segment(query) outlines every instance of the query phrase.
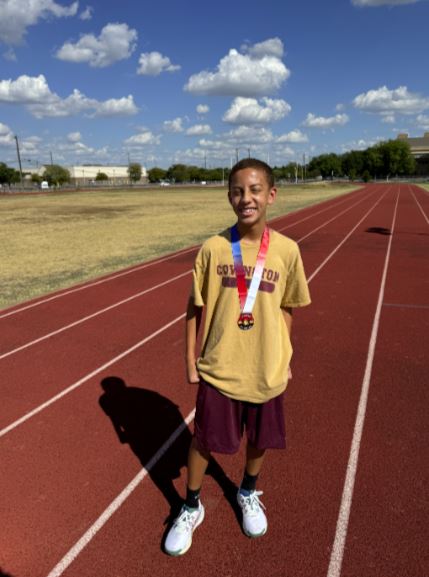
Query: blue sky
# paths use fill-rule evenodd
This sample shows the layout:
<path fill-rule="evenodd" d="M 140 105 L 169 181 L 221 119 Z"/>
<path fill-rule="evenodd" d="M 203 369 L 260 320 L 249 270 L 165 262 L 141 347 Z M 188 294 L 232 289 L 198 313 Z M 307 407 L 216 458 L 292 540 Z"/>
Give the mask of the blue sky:
<path fill-rule="evenodd" d="M 229 166 L 237 157 L 252 155 L 279 166 L 323 153 L 365 148 L 403 132 L 415 137 L 429 131 L 428 0 L 219 0 L 215 2 L 160 0 L 88 0 L 0 0 L 0 160 L 17 167 L 15 134 L 19 142 L 24 167 L 53 162 L 60 164 L 126 164 L 129 159 L 148 168 L 180 162 L 202 166 Z"/>

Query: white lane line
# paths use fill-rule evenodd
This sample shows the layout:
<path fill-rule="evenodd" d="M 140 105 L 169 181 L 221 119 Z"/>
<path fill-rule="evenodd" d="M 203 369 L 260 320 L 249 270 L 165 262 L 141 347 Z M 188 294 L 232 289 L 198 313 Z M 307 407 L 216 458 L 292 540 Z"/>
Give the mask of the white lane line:
<path fill-rule="evenodd" d="M 116 303 L 71 323 L 31 341 L 14 349 L 0 355 L 0 360 L 19 352 L 31 346 L 41 342 L 51 337 L 59 334 L 67 330 L 102 314 L 124 304 L 175 281 L 191 273 L 193 269 L 191 269 L 156 285 L 151 287 L 133 295 Z"/>
<path fill-rule="evenodd" d="M 421 205 L 417 199 L 413 191 L 411 189 L 411 193 L 421 212 L 423 216 L 426 221 L 426 222 L 429 226 L 429 221 L 428 217 L 424 211 Z"/>
<path fill-rule="evenodd" d="M 87 375 L 34 409 L 4 428 L 0 430 L 0 437 L 5 435 L 26 421 L 79 387 L 90 379 L 115 363 L 119 361 L 140 347 L 168 329 L 175 324 L 184 318 L 186 313 L 183 313 L 159 329 L 143 339 L 125 351 L 110 360 Z"/>
<path fill-rule="evenodd" d="M 146 476 L 149 469 L 149 463 L 152 468 L 159 459 L 182 431 L 185 425 L 183 422 L 182 425 L 173 433 L 174 439 L 170 441 L 171 437 L 166 443 L 167 447 L 163 445 L 150 461 L 146 467 L 146 469 L 142 469 L 130 483 L 125 488 L 111 503 L 84 534 L 72 547 L 48 575 L 47 577 L 60 577 L 63 573 L 95 536 L 98 532 L 125 501 Z M 195 407 L 185 420 L 186 426 L 194 419 Z M 312 276 L 313 279 L 322 268 L 320 267 Z M 376 204 L 385 196 L 384 194 Z"/>
<path fill-rule="evenodd" d="M 145 467 L 140 470 L 139 472 L 123 490 L 110 504 L 86 532 L 67 553 L 52 570 L 47 577 L 59 577 L 90 542 L 111 517 L 140 484 L 159 460 L 192 421 L 195 413 L 195 409 L 193 409 L 186 418 L 182 424 L 178 427 L 150 460 Z"/>
<path fill-rule="evenodd" d="M 133 273 L 177 257 L 190 252 L 198 250 L 198 246 L 194 246 L 171 254 L 165 257 L 160 258 L 124 271 L 119 272 L 95 281 L 89 281 L 86 283 L 60 293 L 56 293 L 51 296 L 35 302 L 31 302 L 28 304 L 19 308 L 0 314 L 0 319 L 5 318 L 46 303 L 60 298 L 64 296 L 90 288 Z M 4 309 L 4 311 L 8 311 L 8 309 Z"/>
<path fill-rule="evenodd" d="M 191 273 L 191 268 L 186 272 L 171 278 L 155 286 L 151 287 L 115 303 L 91 314 L 81 318 L 71 323 L 26 343 L 15 348 L 0 355 L 0 361 L 5 358 L 17 353 L 43 341 L 81 324 L 95 317 L 144 295 L 171 282 L 175 281 L 186 275 Z M 297 241 L 298 243 L 337 218 L 360 203 L 367 199 L 369 194 L 334 217 L 324 223 Z M 280 231 L 285 229 L 281 228 Z"/>
<path fill-rule="evenodd" d="M 391 228 L 392 233 L 389 239 L 385 260 L 377 305 L 372 327 L 365 370 L 355 424 L 347 469 L 339 514 L 337 521 L 335 537 L 330 559 L 327 577 L 340 577 L 351 508 L 358 462 L 359 453 L 365 419 L 368 396 L 377 339 L 386 281 L 391 249 L 393 234 L 395 226 L 399 196 L 398 191 Z"/>
<path fill-rule="evenodd" d="M 361 219 L 351 230 L 336 247 L 323 261 L 308 278 L 309 283 L 327 263 L 341 247 L 348 239 L 351 235 L 365 219 L 374 209 L 384 197 L 388 191 L 386 191 L 378 200 L 365 214 Z"/>
<path fill-rule="evenodd" d="M 17 308 L 9 307 L 0 312 L 0 319 L 5 318 L 63 297 L 116 279 L 140 271 L 144 269 L 178 257 L 193 251 L 197 251 L 200 245 L 198 245 L 185 249 L 183 249 L 141 265 L 137 265 L 131 268 L 103 277 L 98 280 L 91 280 L 76 286 L 72 288 L 57 292 L 51 296 L 45 298 L 41 297 L 40 300 L 30 302 L 26 305 Z M 341 201 L 314 213 L 290 225 L 294 226 L 299 223 L 304 221 L 341 204 L 349 200 L 349 196 L 354 193 L 358 193 L 365 189 L 357 189 L 348 193 L 346 199 L 341 199 Z M 308 207 L 304 207 L 286 215 L 282 215 L 269 222 L 275 222 L 279 220 L 288 218 L 305 210 L 312 209 L 314 205 Z M 329 199 L 323 202 L 329 203 L 333 200 Z"/>
<path fill-rule="evenodd" d="M 33 416 L 49 406 L 85 382 L 90 378 L 122 358 L 173 324 L 185 316 L 185 313 L 173 321 L 134 346 L 97 369 L 79 381 L 53 397 L 8 426 L 0 431 L 0 437 L 12 430 Z M 387 190 L 373 206 L 337 246 L 315 271 L 308 278 L 309 284 L 318 273 L 346 241 L 366 217 L 377 205 L 388 192 Z"/>
<path fill-rule="evenodd" d="M 322 228 L 323 228 L 328 224 L 332 222 L 353 208 L 368 198 L 366 197 L 362 199 L 361 199 L 350 207 L 348 207 L 341 212 L 330 219 L 321 225 L 305 235 L 297 240 L 298 244 Z"/>
<path fill-rule="evenodd" d="M 342 204 L 350 200 L 350 198 L 346 198 L 332 206 L 327 207 L 312 214 L 304 218 L 292 223 L 286 225 L 278 229 L 280 231 L 288 230 L 293 227 L 314 217 L 315 216 L 327 211 L 332 208 L 336 208 Z M 349 209 L 370 197 L 370 196 L 374 194 L 371 190 L 367 195 L 362 198 L 356 203 L 352 205 Z M 326 221 L 329 222 L 331 221 Z M 308 233 L 311 234 L 313 233 Z"/>

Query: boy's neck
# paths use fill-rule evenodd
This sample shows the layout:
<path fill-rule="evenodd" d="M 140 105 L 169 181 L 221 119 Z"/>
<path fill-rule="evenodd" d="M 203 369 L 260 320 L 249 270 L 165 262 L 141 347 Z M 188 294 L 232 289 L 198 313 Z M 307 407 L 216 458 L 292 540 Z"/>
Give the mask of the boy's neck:
<path fill-rule="evenodd" d="M 240 239 L 242 241 L 250 243 L 260 243 L 266 224 L 264 220 L 263 222 L 259 222 L 252 226 L 248 227 L 240 223 L 237 223 L 237 229 L 239 233 Z"/>

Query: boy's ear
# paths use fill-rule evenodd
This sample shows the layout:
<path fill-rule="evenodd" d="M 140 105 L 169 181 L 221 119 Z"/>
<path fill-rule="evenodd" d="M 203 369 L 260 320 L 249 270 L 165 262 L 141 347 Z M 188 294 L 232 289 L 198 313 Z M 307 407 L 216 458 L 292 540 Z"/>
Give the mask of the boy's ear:
<path fill-rule="evenodd" d="M 227 194 L 229 203 L 232 204 L 231 199 L 231 194 L 229 190 L 228 189 L 228 193 Z"/>
<path fill-rule="evenodd" d="M 277 189 L 276 187 L 272 187 L 270 190 L 268 198 L 268 205 L 270 205 L 274 203 L 277 193 Z"/>

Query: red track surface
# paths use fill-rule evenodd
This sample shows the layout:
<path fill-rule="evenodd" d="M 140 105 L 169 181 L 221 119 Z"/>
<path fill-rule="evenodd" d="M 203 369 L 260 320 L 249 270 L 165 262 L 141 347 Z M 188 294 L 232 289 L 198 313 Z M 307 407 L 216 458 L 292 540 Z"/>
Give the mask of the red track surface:
<path fill-rule="evenodd" d="M 13 577 L 50 577 L 225 576 L 254 575 L 274 577 L 422 577 L 428 574 L 428 431 L 427 420 L 429 359 L 426 348 L 429 329 L 429 194 L 415 186 L 369 185 L 351 194 L 273 221 L 272 226 L 300 242 L 314 304 L 295 313 L 293 374 L 286 397 L 288 450 L 269 453 L 259 482 L 270 525 L 266 537 L 251 541 L 242 534 L 233 505 L 235 485 L 240 481 L 244 453 L 231 457 L 215 456 L 220 467 L 207 476 L 202 495 L 208 515 L 195 534 L 193 546 L 183 558 L 169 558 L 160 549 L 170 509 L 184 489 L 186 448 L 190 435 L 195 388 L 185 383 L 183 363 L 183 315 L 195 248 L 79 287 L 0 312 L 0 346 L 1 392 L 0 422 L 1 504 L 0 571 Z M 128 387 L 121 398 L 102 395 L 101 381 L 107 376 L 121 378 Z M 107 411 L 126 428 L 130 442 L 121 444 Z M 181 426 L 185 431 L 171 444 L 171 435 Z M 191 423 L 189 429 L 182 424 L 185 417 Z M 158 450 L 170 445 L 163 457 Z"/>

